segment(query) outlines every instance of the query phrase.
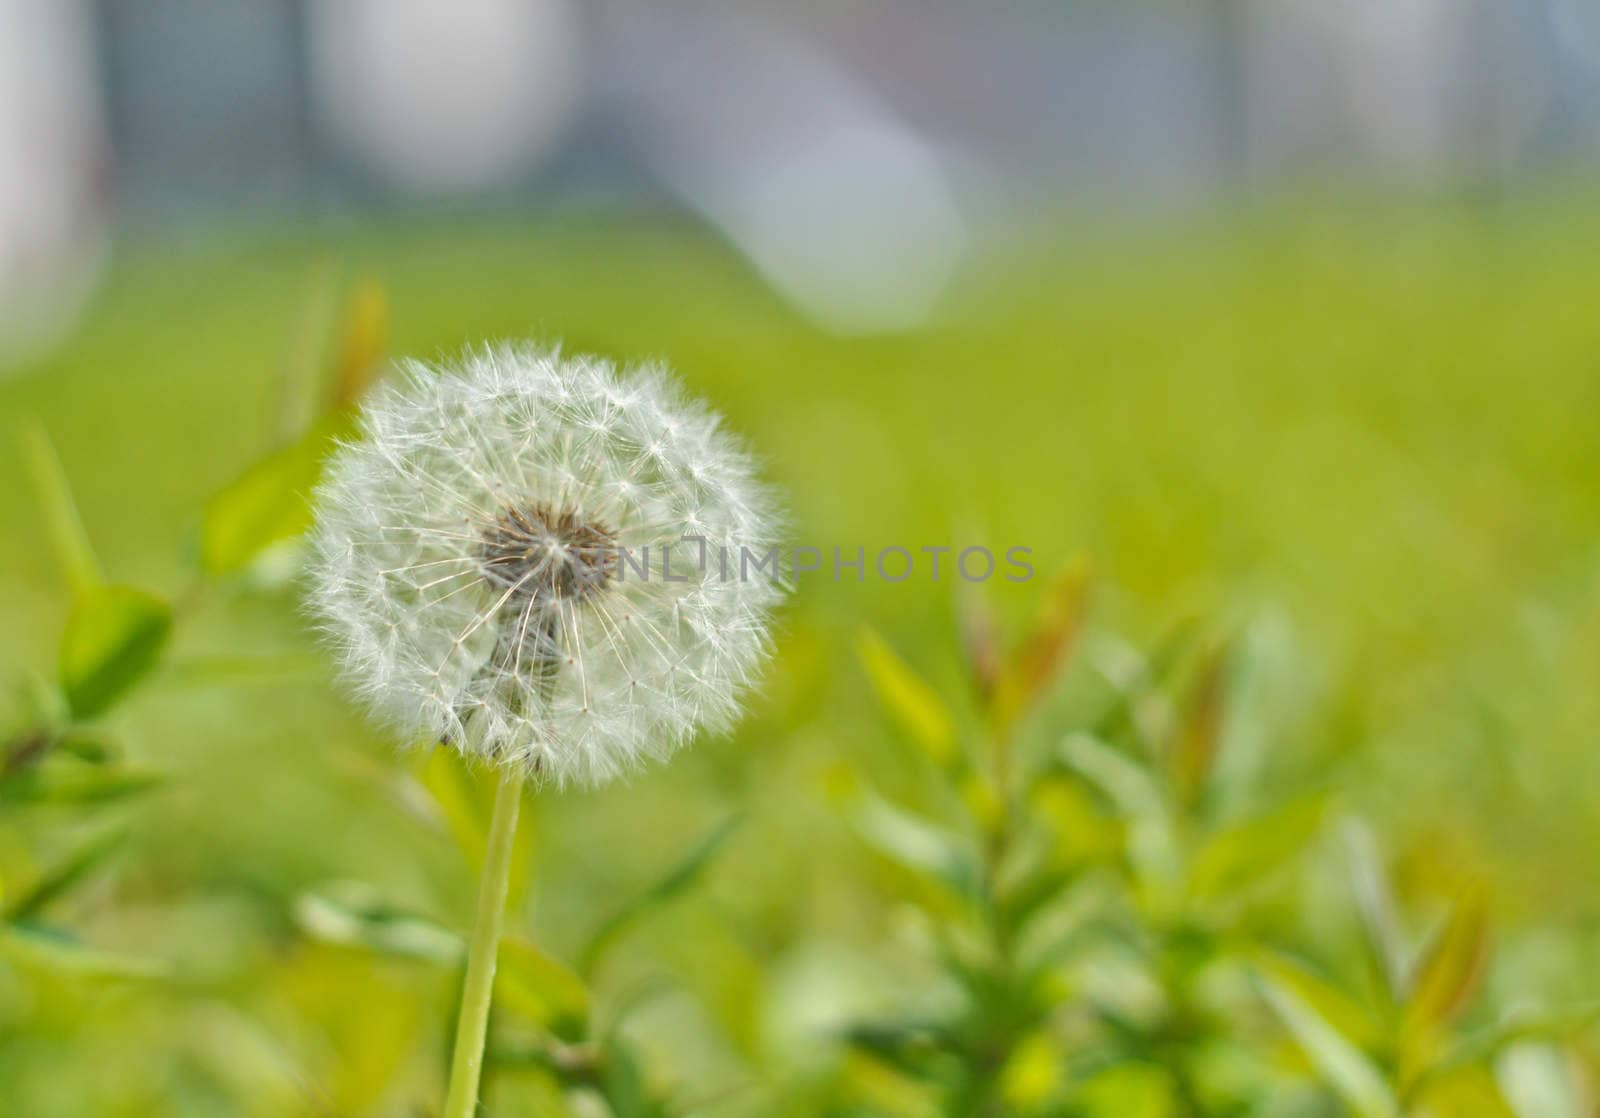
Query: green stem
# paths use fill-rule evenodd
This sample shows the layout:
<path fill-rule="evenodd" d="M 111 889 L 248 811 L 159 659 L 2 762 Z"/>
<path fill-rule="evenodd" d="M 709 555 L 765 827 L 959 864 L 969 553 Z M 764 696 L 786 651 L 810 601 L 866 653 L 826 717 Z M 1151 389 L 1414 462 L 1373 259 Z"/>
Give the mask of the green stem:
<path fill-rule="evenodd" d="M 449 1087 L 443 1118 L 470 1118 L 475 1112 L 507 892 L 524 774 L 520 764 L 503 769 L 494 805 L 481 876 L 475 924 L 470 944 L 457 1026 Z"/>

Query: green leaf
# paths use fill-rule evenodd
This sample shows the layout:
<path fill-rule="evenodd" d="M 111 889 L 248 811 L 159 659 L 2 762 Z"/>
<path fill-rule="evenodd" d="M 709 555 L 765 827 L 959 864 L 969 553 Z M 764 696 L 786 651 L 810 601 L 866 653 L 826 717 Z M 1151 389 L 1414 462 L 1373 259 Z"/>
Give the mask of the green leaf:
<path fill-rule="evenodd" d="M 1363 944 L 1373 965 L 1383 980 L 1392 1003 L 1397 1004 L 1403 999 L 1408 967 L 1406 942 L 1380 851 L 1370 827 L 1360 820 L 1350 819 L 1343 826 L 1343 836 L 1354 896 L 1364 931 Z"/>
<path fill-rule="evenodd" d="M 1536 1109 L 1521 1115 L 1510 1106 L 1490 1070 L 1482 1066 L 1454 1067 L 1444 1074 L 1433 1077 L 1425 1085 L 1407 1093 L 1408 1113 L 1427 1117 L 1444 1116 L 1451 1118 L 1566 1118 L 1560 1106 Z"/>
<path fill-rule="evenodd" d="M 59 667 L 61 685 L 73 716 L 87 719 L 103 712 L 154 667 L 171 633 L 172 611 L 166 602 L 144 591 L 124 586 L 102 584 L 80 594 L 68 619 L 62 640 Z"/>
<path fill-rule="evenodd" d="M 990 709 L 991 724 L 997 736 L 1004 738 L 1016 722 L 1037 702 L 1058 673 L 1082 629 L 1087 613 L 1092 571 L 1087 561 L 1080 558 L 1069 562 L 1053 580 L 1036 624 L 1017 652 L 1006 662 L 997 681 Z"/>
<path fill-rule="evenodd" d="M 864 1049 L 848 1051 L 839 1069 L 839 1092 L 850 1105 L 837 1113 L 850 1118 L 936 1118 L 951 1114 L 949 1107 L 941 1104 L 941 1091 L 937 1086 L 907 1072 L 882 1057 Z"/>
<path fill-rule="evenodd" d="M 599 1090 L 614 1118 L 672 1118 L 672 1112 L 667 1106 L 653 1098 L 644 1071 L 639 1062 L 622 1038 L 613 1033 L 606 1046 L 599 1079 Z"/>
<path fill-rule="evenodd" d="M 322 1094 L 299 1065 L 299 1051 L 270 1025 L 219 999 L 197 999 L 185 1011 L 186 1057 L 194 1059 L 207 1075 L 215 1078 L 232 1099 L 249 1099 L 249 1114 L 272 1115 L 328 1116 L 337 1112 L 330 1099 Z"/>
<path fill-rule="evenodd" d="M 30 965 L 61 973 L 85 977 L 151 979 L 169 977 L 173 968 L 167 961 L 102 950 L 86 945 L 67 932 L 26 923 L 14 923 L 0 927 L 0 955 L 24 965 Z"/>
<path fill-rule="evenodd" d="M 963 836 L 874 795 L 863 798 L 856 814 L 857 830 L 867 842 L 890 859 L 920 875 L 929 875 L 963 897 L 975 896 L 979 887 L 981 871 L 977 854 Z"/>
<path fill-rule="evenodd" d="M 59 458 L 45 429 L 35 422 L 25 425 L 21 432 L 20 447 L 25 464 L 47 522 L 49 536 L 74 592 L 81 595 L 101 583 L 102 576 Z"/>
<path fill-rule="evenodd" d="M 1134 817 L 1157 816 L 1166 814 L 1166 805 L 1158 786 L 1150 773 L 1127 754 L 1087 734 L 1074 732 L 1062 740 L 1057 757 L 1068 770 L 1081 776 L 1125 814 Z"/>
<path fill-rule="evenodd" d="M 1091 735 L 1106 741 L 1120 741 L 1137 723 L 1136 714 L 1141 703 L 1151 690 L 1166 681 L 1193 645 L 1199 626 L 1195 618 L 1185 618 L 1172 626 L 1131 678 L 1111 680 L 1117 691 L 1106 710 L 1096 719 L 1090 730 Z"/>
<path fill-rule="evenodd" d="M 1190 887 L 1194 895 L 1203 898 L 1222 898 L 1248 887 L 1298 856 L 1320 826 L 1325 802 L 1318 796 L 1291 802 L 1267 814 L 1231 825 L 1209 836 L 1194 857 L 1190 873 Z"/>
<path fill-rule="evenodd" d="M 1204 658 L 1179 718 L 1169 758 L 1173 784 L 1184 803 L 1193 804 L 1200 799 L 1218 755 L 1223 732 L 1229 669 L 1228 647 L 1224 645 L 1213 650 Z"/>
<path fill-rule="evenodd" d="M 475 869 L 483 863 L 488 825 L 499 777 L 493 769 L 475 769 L 453 748 L 431 747 L 426 749 L 412 769 L 416 781 L 424 791 L 468 865 Z M 534 827 L 519 826 L 514 842 L 508 888 L 507 905 L 513 909 L 520 905 L 532 881 Z M 532 810 L 533 802 L 524 802 L 523 812 Z"/>
<path fill-rule="evenodd" d="M 1400 1109 L 1398 1102 L 1375 1065 L 1354 1043 L 1339 1032 L 1298 993 L 1269 974 L 1258 972 L 1256 976 L 1264 997 L 1325 1081 L 1358 1118 L 1399 1118 Z"/>
<path fill-rule="evenodd" d="M 1170 1074 L 1161 1068 L 1142 1061 L 1126 1061 L 1093 1070 L 1076 1088 L 1075 1097 L 1079 1104 L 1071 1113 L 1090 1118 L 1167 1118 L 1184 1113 L 1175 1097 Z"/>
<path fill-rule="evenodd" d="M 1488 959 L 1490 934 L 1487 904 L 1480 894 L 1472 894 L 1456 905 L 1447 921 L 1425 951 L 1414 977 L 1406 1007 L 1405 1030 L 1409 1033 L 1432 1031 L 1446 1025 L 1458 1015 L 1468 1002 L 1480 979 Z"/>
<path fill-rule="evenodd" d="M 1570 1041 L 1600 1021 L 1600 1003 L 1589 1003 L 1550 1012 L 1514 1011 L 1495 1024 L 1472 1034 L 1458 1042 L 1444 1059 L 1436 1062 L 1424 1076 L 1459 1066 L 1490 1063 L 1505 1049 L 1517 1044 L 1530 1041 L 1560 1044 Z"/>
<path fill-rule="evenodd" d="M 118 758 L 118 751 L 114 746 L 99 737 L 75 732 L 67 732 L 56 741 L 54 748 L 61 753 L 89 765 L 100 766 L 107 765 Z"/>
<path fill-rule="evenodd" d="M 1066 736 L 1056 754 L 1060 765 L 1099 792 L 1121 813 L 1126 828 L 1128 857 L 1142 884 L 1172 891 L 1179 885 L 1182 868 L 1170 810 L 1153 775 L 1127 754 L 1087 734 L 1077 733 Z"/>
<path fill-rule="evenodd" d="M 389 309 L 386 291 L 378 281 L 368 279 L 357 285 L 350 297 L 345 313 L 344 330 L 334 364 L 334 406 L 343 409 L 353 407 L 381 369 L 383 353 L 387 343 Z"/>
<path fill-rule="evenodd" d="M 336 438 L 350 432 L 350 416 L 341 412 L 322 421 L 300 439 L 255 464 L 210 500 L 203 514 L 199 540 L 199 556 L 202 569 L 213 575 L 227 575 L 246 569 L 269 548 L 302 535 L 312 523 L 310 496 L 320 478 L 325 460 Z"/>
<path fill-rule="evenodd" d="M 481 785 L 458 751 L 446 748 L 429 748 L 420 753 L 412 769 L 419 784 L 424 788 L 466 861 L 476 867 L 483 859 L 486 841 L 488 812 Z"/>
<path fill-rule="evenodd" d="M 964 659 L 970 677 L 980 697 L 986 705 L 990 702 L 1003 670 L 999 628 L 993 612 L 986 600 L 979 596 L 970 583 L 964 585 L 957 604 L 959 630 Z"/>
<path fill-rule="evenodd" d="M 0 782 L 0 802 L 41 806 L 56 806 L 102 804 L 135 797 L 162 786 L 166 778 L 160 774 L 102 767 L 76 768 L 49 766 L 29 770 L 12 779 Z"/>
<path fill-rule="evenodd" d="M 576 1041 L 586 1033 L 589 1010 L 589 991 L 578 974 L 527 939 L 507 938 L 500 945 L 495 983 L 495 1004 L 525 1017 L 563 1040 Z"/>
<path fill-rule="evenodd" d="M 1251 965 L 1281 987 L 1292 992 L 1331 1027 L 1357 1047 L 1365 1048 L 1380 1042 L 1382 1035 L 1380 1024 L 1373 1014 L 1330 982 L 1295 960 L 1278 953 L 1263 950 L 1253 954 Z"/>
<path fill-rule="evenodd" d="M 319 890 L 302 894 L 295 902 L 294 915 L 299 928 L 312 938 L 337 945 L 362 948 L 376 953 L 454 965 L 462 959 L 465 950 L 461 937 L 429 918 L 387 903 L 376 888 L 362 882 L 338 882 Z"/>
<path fill-rule="evenodd" d="M 299 437 L 323 410 L 323 378 L 325 359 L 337 306 L 339 292 L 334 268 L 328 258 L 318 258 L 311 263 L 302 300 L 291 326 L 283 363 L 277 429 L 280 440 L 287 442 Z"/>
<path fill-rule="evenodd" d="M 580 955 L 579 972 L 587 977 L 593 974 L 606 953 L 633 924 L 680 895 L 699 879 L 741 823 L 739 816 L 732 816 L 717 825 L 649 889 L 617 911 L 598 928 Z"/>
<path fill-rule="evenodd" d="M 27 733 L 0 748 L 0 788 L 27 775 L 37 765 L 46 758 L 57 743 L 55 736 L 47 731 L 39 730 Z"/>
<path fill-rule="evenodd" d="M 65 895 L 106 862 L 119 849 L 124 837 L 123 831 L 115 830 L 100 835 L 87 842 L 39 879 L 30 890 L 20 896 L 6 908 L 6 918 L 11 921 L 27 921 L 56 899 Z"/>
<path fill-rule="evenodd" d="M 863 628 L 858 638 L 857 650 L 878 698 L 908 736 L 941 769 L 951 769 L 959 759 L 953 722 L 947 709 L 935 690 L 929 685 L 874 631 Z"/>
<path fill-rule="evenodd" d="M 841 1039 L 856 1049 L 883 1061 L 901 1072 L 918 1079 L 933 1080 L 940 1074 L 951 1070 L 951 1063 L 960 1059 L 953 1052 L 961 1042 L 958 1027 L 939 1018 L 909 1019 L 869 1021 L 852 1024 L 841 1033 Z"/>

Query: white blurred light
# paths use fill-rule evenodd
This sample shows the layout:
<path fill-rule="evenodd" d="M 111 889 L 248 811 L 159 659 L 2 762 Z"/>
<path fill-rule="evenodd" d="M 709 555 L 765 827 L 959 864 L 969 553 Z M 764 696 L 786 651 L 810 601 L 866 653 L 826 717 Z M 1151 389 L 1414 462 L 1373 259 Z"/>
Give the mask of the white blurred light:
<path fill-rule="evenodd" d="M 966 250 L 967 232 L 946 175 L 929 143 L 894 115 L 874 94 L 820 54 L 757 24 L 708 22 L 677 33 L 676 52 L 661 45 L 668 31 L 645 23 L 647 39 L 630 59 L 631 118 L 640 124 L 640 141 L 657 172 L 692 207 L 723 232 L 777 290 L 824 327 L 849 334 L 909 329 L 928 319 Z"/>
<path fill-rule="evenodd" d="M 1449 0 L 1256 0 L 1252 10 L 1262 50 L 1279 54 L 1263 72 L 1262 109 L 1265 116 L 1277 115 L 1282 126 L 1310 133 L 1302 139 L 1336 149 L 1354 145 L 1362 156 L 1394 172 L 1425 178 L 1447 168 L 1458 153 L 1465 104 L 1453 84 L 1471 31 L 1472 10 Z"/>
<path fill-rule="evenodd" d="M 105 143 L 93 75 L 93 49 L 87 5 L 79 0 L 0 0 L 0 352 L 8 360 L 47 343 L 69 322 L 96 279 L 103 254 L 106 219 L 103 180 Z"/>
<path fill-rule="evenodd" d="M 1600 5 L 1593 0 L 1552 0 L 1553 6 L 1552 16 L 1555 29 L 1563 44 L 1591 67 L 1600 68 Z"/>
<path fill-rule="evenodd" d="M 336 140 L 399 185 L 424 192 L 470 191 L 502 184 L 530 166 L 557 141 L 573 111 L 579 70 L 576 18 L 568 0 L 319 0 L 310 7 L 310 46 L 314 86 L 323 121 Z"/>

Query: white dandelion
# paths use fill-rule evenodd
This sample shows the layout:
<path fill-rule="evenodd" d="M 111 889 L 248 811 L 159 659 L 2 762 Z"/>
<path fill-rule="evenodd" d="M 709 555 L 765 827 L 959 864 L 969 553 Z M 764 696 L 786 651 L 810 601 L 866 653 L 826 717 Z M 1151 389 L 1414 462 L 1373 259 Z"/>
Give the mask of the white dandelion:
<path fill-rule="evenodd" d="M 653 365 L 620 374 L 606 361 L 526 345 L 470 351 L 449 368 L 403 365 L 399 379 L 376 392 L 360 418 L 359 437 L 334 454 L 316 498 L 311 601 L 336 649 L 342 677 L 376 717 L 406 741 L 437 742 L 557 784 L 598 784 L 681 746 L 701 728 L 727 728 L 767 652 L 769 614 L 783 587 L 754 569 L 723 576 L 720 554 L 767 553 L 777 528 L 771 495 L 756 479 L 753 461 L 710 410 L 685 398 L 665 370 Z"/>
<path fill-rule="evenodd" d="M 335 646 L 342 675 L 373 713 L 405 741 L 438 742 L 499 765 L 499 782 L 485 847 L 476 918 L 468 949 L 444 1118 L 469 1118 L 475 1111 L 521 792 L 526 779 L 595 785 L 684 744 L 699 728 L 727 726 L 767 652 L 769 613 L 782 593 L 775 567 L 748 569 L 745 554 L 774 555 L 775 514 L 749 457 L 709 410 L 684 398 L 662 368 L 650 366 L 621 375 L 606 362 L 524 345 L 470 351 L 457 364 L 437 370 L 412 362 L 363 409 L 357 438 L 334 453 L 316 497 L 311 600 Z M 722 557 L 732 551 L 742 561 L 728 573 Z"/>

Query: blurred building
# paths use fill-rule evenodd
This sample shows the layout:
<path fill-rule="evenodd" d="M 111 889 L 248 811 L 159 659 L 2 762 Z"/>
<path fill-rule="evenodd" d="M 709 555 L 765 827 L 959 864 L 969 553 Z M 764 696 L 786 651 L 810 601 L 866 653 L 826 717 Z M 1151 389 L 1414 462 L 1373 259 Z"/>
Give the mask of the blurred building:
<path fill-rule="evenodd" d="M 916 319 L 974 232 L 1009 214 L 1064 206 L 1179 207 L 1310 178 L 1447 186 L 1466 181 L 1509 190 L 1558 168 L 1591 165 L 1600 151 L 1600 5 L 1591 0 L 1028 0 L 889 0 L 785 5 L 768 0 L 144 0 L 0 0 L 0 293 L 28 283 L 16 261 L 82 251 L 80 232 L 99 229 L 108 205 L 122 221 L 189 221 L 444 198 L 481 204 L 596 198 L 685 206 L 722 231 L 784 292 L 839 329 L 889 327 Z M 829 253 L 850 257 L 850 268 L 829 273 Z"/>

